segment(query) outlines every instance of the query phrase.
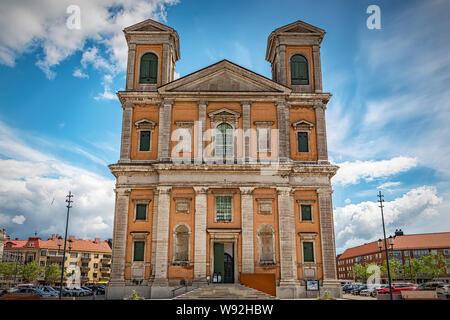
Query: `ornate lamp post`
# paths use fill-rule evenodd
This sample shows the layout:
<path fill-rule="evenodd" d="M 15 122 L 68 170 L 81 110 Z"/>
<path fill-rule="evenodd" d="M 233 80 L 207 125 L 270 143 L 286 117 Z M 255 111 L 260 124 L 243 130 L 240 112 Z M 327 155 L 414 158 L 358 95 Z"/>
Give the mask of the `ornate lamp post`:
<path fill-rule="evenodd" d="M 59 298 L 61 301 L 62 297 L 62 289 L 64 277 L 65 265 L 65 259 L 67 240 L 67 236 L 69 217 L 69 213 L 71 206 L 72 208 L 71 203 L 73 202 L 71 199 L 73 196 L 69 190 L 69 193 L 66 200 L 67 204 L 67 211 L 66 224 L 64 242 L 63 256 L 62 265 L 62 269 L 60 283 L 60 289 Z"/>
<path fill-rule="evenodd" d="M 392 288 L 390 272 L 389 259 L 387 243 L 385 229 L 384 217 L 383 208 L 384 207 L 383 204 L 384 200 L 383 199 L 384 196 L 382 194 L 380 190 L 378 195 L 379 199 L 378 202 L 380 202 L 381 213 L 382 219 L 383 232 L 384 238 L 384 243 L 386 258 L 387 269 L 389 286 L 390 296 L 390 300 L 393 300 L 392 292 Z M 380 247 L 380 242 L 379 245 Z"/>
<path fill-rule="evenodd" d="M 59 256 L 61 245 L 62 247 L 62 238 L 60 235 L 58 238 L 58 245 L 57 243 L 58 247 L 58 254 Z"/>

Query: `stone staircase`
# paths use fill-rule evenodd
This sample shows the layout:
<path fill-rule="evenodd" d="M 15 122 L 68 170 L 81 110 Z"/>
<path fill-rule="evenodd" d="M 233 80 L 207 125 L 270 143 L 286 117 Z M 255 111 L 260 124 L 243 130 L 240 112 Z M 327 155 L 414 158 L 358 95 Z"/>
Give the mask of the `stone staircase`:
<path fill-rule="evenodd" d="M 254 289 L 245 286 L 240 284 L 211 284 L 204 287 L 197 288 L 189 292 L 180 295 L 174 298 L 175 299 L 187 300 L 196 299 L 221 299 L 226 300 L 265 299 L 278 299 L 270 295 Z"/>

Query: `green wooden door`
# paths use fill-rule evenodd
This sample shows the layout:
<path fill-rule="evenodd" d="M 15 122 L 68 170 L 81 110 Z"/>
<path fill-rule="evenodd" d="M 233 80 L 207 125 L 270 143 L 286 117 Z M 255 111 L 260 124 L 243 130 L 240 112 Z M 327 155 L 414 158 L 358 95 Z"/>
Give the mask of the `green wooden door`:
<path fill-rule="evenodd" d="M 222 276 L 222 280 L 223 282 L 224 274 L 224 244 L 222 243 L 214 243 L 214 271 L 218 274 L 220 273 Z"/>

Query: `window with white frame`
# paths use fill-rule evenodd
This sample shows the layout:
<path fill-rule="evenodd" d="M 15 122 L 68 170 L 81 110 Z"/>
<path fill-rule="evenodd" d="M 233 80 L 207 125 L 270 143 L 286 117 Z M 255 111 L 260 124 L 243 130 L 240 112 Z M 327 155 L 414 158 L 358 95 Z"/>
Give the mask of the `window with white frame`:
<path fill-rule="evenodd" d="M 311 131 L 314 125 L 311 123 L 305 120 L 301 120 L 292 124 L 297 140 L 297 153 L 306 153 L 310 152 L 310 144 L 309 140 Z"/>
<path fill-rule="evenodd" d="M 232 220 L 232 197 L 230 196 L 216 196 L 215 198 L 216 218 L 216 222 L 231 222 Z"/>
<path fill-rule="evenodd" d="M 150 120 L 144 119 L 134 122 L 138 132 L 138 151 L 141 152 L 148 152 L 152 150 L 152 134 L 154 130 L 156 123 Z"/>

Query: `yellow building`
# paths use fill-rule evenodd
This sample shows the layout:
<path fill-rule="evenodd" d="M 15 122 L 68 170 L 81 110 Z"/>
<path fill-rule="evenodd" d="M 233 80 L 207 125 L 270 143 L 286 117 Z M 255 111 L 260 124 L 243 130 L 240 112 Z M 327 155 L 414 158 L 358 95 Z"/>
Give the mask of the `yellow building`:
<path fill-rule="evenodd" d="M 75 239 L 75 237 L 69 237 L 67 241 L 65 264 L 65 271 L 73 270 L 79 278 L 81 284 L 107 283 L 110 277 L 111 263 L 111 255 L 112 251 L 107 241 L 101 241 L 97 238 L 93 240 Z M 3 262 L 17 262 L 21 265 L 35 261 L 45 270 L 45 267 L 55 263 L 61 266 L 63 259 L 64 239 L 54 234 L 47 240 L 42 240 L 38 237 L 30 237 L 28 240 L 10 239 L 5 240 L 4 247 Z M 44 272 L 38 281 L 43 283 L 44 279 Z"/>

